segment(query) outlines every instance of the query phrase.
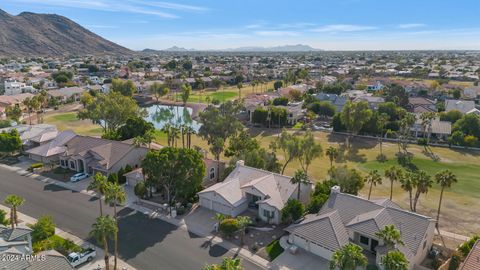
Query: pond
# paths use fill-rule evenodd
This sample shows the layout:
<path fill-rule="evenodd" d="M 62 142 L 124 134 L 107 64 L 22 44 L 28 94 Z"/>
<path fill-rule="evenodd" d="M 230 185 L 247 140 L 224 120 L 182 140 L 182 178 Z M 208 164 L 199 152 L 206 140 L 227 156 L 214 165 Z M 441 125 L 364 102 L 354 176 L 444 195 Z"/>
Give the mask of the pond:
<path fill-rule="evenodd" d="M 199 130 L 200 124 L 191 117 L 192 113 L 192 109 L 188 107 L 177 106 L 157 105 L 153 105 L 145 108 L 148 113 L 148 116 L 144 118 L 146 120 L 154 124 L 156 129 L 161 129 L 168 123 L 175 126 L 186 125 L 197 131 Z"/>

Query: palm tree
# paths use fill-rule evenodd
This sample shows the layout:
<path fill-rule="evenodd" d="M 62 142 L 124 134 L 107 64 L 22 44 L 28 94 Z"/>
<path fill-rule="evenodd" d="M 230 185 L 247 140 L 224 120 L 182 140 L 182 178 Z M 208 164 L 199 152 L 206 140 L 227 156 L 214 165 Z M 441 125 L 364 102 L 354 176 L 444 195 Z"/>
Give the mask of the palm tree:
<path fill-rule="evenodd" d="M 118 232 L 118 228 L 116 224 L 114 219 L 107 215 L 108 216 L 101 216 L 97 218 L 95 223 L 92 226 L 92 231 L 90 232 L 90 236 L 96 239 L 98 243 L 102 243 L 104 251 L 104 259 L 106 267 L 105 269 L 108 270 L 110 269 L 109 260 L 109 252 L 108 241 L 111 240 L 114 235 Z"/>
<path fill-rule="evenodd" d="M 22 103 L 23 103 L 23 104 L 27 109 L 28 116 L 29 118 L 29 124 L 32 125 L 31 116 L 31 112 L 32 106 L 31 99 L 28 97 L 24 99 Z"/>
<path fill-rule="evenodd" d="M 402 169 L 398 167 L 393 165 L 385 171 L 385 177 L 387 177 L 390 181 L 390 200 L 392 200 L 393 192 L 393 186 L 394 182 L 398 181 L 403 178 L 403 171 Z"/>
<path fill-rule="evenodd" d="M 354 270 L 358 267 L 361 266 L 365 267 L 368 263 L 367 259 L 363 253 L 361 247 L 352 243 L 348 243 L 348 244 L 344 246 L 333 254 L 330 264 L 330 270 L 333 270 L 337 268 L 340 270 Z"/>
<path fill-rule="evenodd" d="M 207 265 L 201 270 L 244 270 L 243 266 L 241 264 L 241 260 L 238 258 L 231 258 L 225 257 L 220 265 L 213 264 L 211 265 Z"/>
<path fill-rule="evenodd" d="M 443 193 L 445 188 L 450 188 L 452 184 L 459 182 L 457 178 L 450 170 L 446 169 L 437 173 L 435 176 L 436 183 L 441 185 L 441 190 L 438 208 L 437 215 L 436 226 L 438 230 L 438 227 L 439 221 L 441 206 L 443 197 Z"/>
<path fill-rule="evenodd" d="M 383 228 L 383 229 L 376 233 L 376 236 L 383 241 L 384 245 L 386 246 L 388 250 L 392 250 L 393 249 L 398 245 L 404 245 L 404 244 L 401 238 L 401 234 L 399 230 L 396 229 L 394 225 L 388 225 Z"/>
<path fill-rule="evenodd" d="M 18 221 L 17 208 L 23 204 L 25 203 L 25 199 L 17 195 L 10 194 L 12 195 L 7 195 L 7 196 L 4 201 L 6 205 L 10 206 L 10 221 L 12 229 L 16 226 L 18 226 Z"/>
<path fill-rule="evenodd" d="M 409 202 L 410 210 L 413 211 L 412 195 L 413 189 L 415 186 L 415 182 L 413 173 L 409 172 L 407 174 L 400 178 L 401 188 L 409 193 Z"/>
<path fill-rule="evenodd" d="M 434 112 L 425 112 L 420 115 L 420 117 L 423 130 L 423 138 L 427 138 L 427 142 L 426 143 L 428 147 L 430 135 L 431 129 L 431 124 L 435 117 L 436 116 Z M 427 135 L 428 133 L 428 137 Z"/>
<path fill-rule="evenodd" d="M 243 84 L 241 82 L 237 84 L 237 86 L 239 93 L 238 91 L 239 95 L 239 101 L 241 98 L 241 89 L 243 88 Z"/>
<path fill-rule="evenodd" d="M 381 264 L 384 266 L 384 270 L 408 270 L 409 268 L 409 263 L 405 256 L 402 252 L 398 251 L 389 251 L 381 260 Z"/>
<path fill-rule="evenodd" d="M 302 184 L 308 184 L 309 182 L 308 176 L 304 170 L 297 170 L 294 175 L 295 176 L 291 178 L 290 181 L 292 184 L 296 184 L 298 185 L 297 190 L 297 200 L 300 201 L 301 185 Z"/>
<path fill-rule="evenodd" d="M 240 231 L 240 240 L 241 246 L 243 245 L 244 241 L 245 231 L 246 227 L 250 225 L 252 222 L 251 218 L 248 216 L 239 216 L 235 219 L 237 220 Z"/>
<path fill-rule="evenodd" d="M 106 186 L 105 193 L 105 201 L 108 203 L 113 204 L 114 210 L 114 215 L 115 223 L 117 227 L 117 230 L 114 235 L 114 245 L 115 243 L 114 252 L 115 256 L 114 257 L 114 269 L 116 270 L 117 268 L 118 246 L 118 221 L 117 204 L 121 204 L 125 203 L 126 199 L 126 194 L 124 188 L 117 183 L 114 183 L 108 182 Z"/>
<path fill-rule="evenodd" d="M 389 115 L 385 113 L 381 113 L 378 118 L 378 120 L 377 120 L 380 131 L 380 138 L 379 142 L 380 150 L 380 156 L 383 156 L 383 133 L 386 123 L 390 120 L 390 116 Z"/>
<path fill-rule="evenodd" d="M 103 216 L 102 200 L 102 196 L 104 195 L 107 183 L 107 178 L 103 175 L 102 174 L 97 172 L 94 176 L 92 181 L 88 184 L 87 190 L 92 190 L 96 192 L 98 197 L 99 197 L 99 202 L 100 216 Z"/>
<path fill-rule="evenodd" d="M 330 162 L 330 168 L 331 170 L 333 166 L 333 162 L 338 155 L 338 149 L 332 146 L 329 146 L 326 150 L 326 154 L 329 158 Z"/>
<path fill-rule="evenodd" d="M 434 181 L 431 178 L 425 171 L 422 170 L 414 174 L 415 176 L 414 180 L 415 179 L 414 183 L 416 187 L 416 191 L 413 203 L 413 210 L 415 213 L 417 209 L 417 205 L 420 195 L 424 193 L 426 194 L 432 186 Z"/>
<path fill-rule="evenodd" d="M 377 170 L 371 170 L 365 178 L 365 182 L 370 184 L 369 192 L 368 196 L 368 200 L 370 200 L 372 189 L 372 187 L 377 185 L 378 184 L 382 184 L 382 178 L 378 172 Z"/>

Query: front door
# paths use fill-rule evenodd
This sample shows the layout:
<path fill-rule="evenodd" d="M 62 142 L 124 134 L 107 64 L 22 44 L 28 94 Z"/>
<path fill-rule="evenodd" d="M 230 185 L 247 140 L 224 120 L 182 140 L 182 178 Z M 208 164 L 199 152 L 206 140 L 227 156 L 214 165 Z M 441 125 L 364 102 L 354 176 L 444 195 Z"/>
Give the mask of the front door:
<path fill-rule="evenodd" d="M 375 250 L 378 245 L 379 244 L 377 240 L 371 239 L 371 243 L 370 250 L 374 253 L 376 254 L 376 250 Z"/>

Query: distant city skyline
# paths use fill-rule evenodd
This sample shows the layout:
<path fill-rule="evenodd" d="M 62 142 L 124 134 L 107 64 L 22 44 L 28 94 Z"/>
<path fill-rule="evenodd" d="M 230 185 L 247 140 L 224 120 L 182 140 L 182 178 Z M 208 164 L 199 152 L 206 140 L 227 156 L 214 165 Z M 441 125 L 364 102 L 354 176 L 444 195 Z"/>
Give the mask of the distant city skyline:
<path fill-rule="evenodd" d="M 441 1 L 425 0 L 384 1 L 370 0 L 301 0 L 297 1 L 275 0 L 244 0 L 240 1 L 198 0 L 168 2 L 151 0 L 2 0 L 0 8 L 13 15 L 26 11 L 40 13 L 53 13 L 68 17 L 95 33 L 117 43 L 133 50 L 152 49 L 164 49 L 174 46 L 199 50 L 211 50 L 244 47 L 270 47 L 282 45 L 305 44 L 317 49 L 332 50 L 420 50 L 441 49 L 480 50 L 480 23 L 478 16 L 480 9 L 480 0 Z"/>

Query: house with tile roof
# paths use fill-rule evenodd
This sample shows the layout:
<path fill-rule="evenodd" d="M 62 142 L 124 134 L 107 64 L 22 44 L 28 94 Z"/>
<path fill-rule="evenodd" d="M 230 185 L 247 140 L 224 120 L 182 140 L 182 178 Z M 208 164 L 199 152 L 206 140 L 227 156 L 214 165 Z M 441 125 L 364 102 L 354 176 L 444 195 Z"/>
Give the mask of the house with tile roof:
<path fill-rule="evenodd" d="M 127 165 L 134 167 L 138 167 L 141 161 L 148 151 L 148 147 L 138 147 L 129 141 L 116 141 L 86 136 L 81 136 L 76 134 L 71 131 L 64 131 L 53 140 L 48 143 L 27 151 L 30 158 L 40 162 L 47 163 L 53 161 L 59 163 L 62 168 L 66 168 L 78 172 L 84 172 L 90 175 L 99 172 L 106 175 L 117 172 L 121 168 Z"/>
<path fill-rule="evenodd" d="M 58 132 L 56 126 L 47 124 L 25 125 L 21 124 L 12 127 L 8 127 L 0 129 L 0 132 L 9 132 L 13 129 L 16 129 L 18 131 L 22 144 L 24 150 L 39 146 L 48 142 L 52 140 L 56 137 Z"/>
<path fill-rule="evenodd" d="M 19 226 L 14 228 L 10 228 L 0 225 L 0 253 L 9 250 L 15 250 L 22 253 L 28 255 L 33 253 L 32 245 L 32 241 L 31 234 L 32 230 L 24 226 Z"/>
<path fill-rule="evenodd" d="M 54 250 L 49 250 L 40 252 L 33 257 L 31 257 L 31 260 L 0 260 L 0 269 L 17 270 L 71 270 L 75 269 L 69 262 L 65 256 Z M 24 254 L 13 248 L 0 253 L 0 256 L 8 256 L 16 257 L 23 256 Z"/>
<path fill-rule="evenodd" d="M 433 243 L 435 221 L 431 218 L 404 210 L 388 199 L 376 200 L 369 200 L 356 196 L 340 192 L 340 187 L 334 186 L 329 198 L 317 215 L 309 215 L 300 223 L 291 225 L 285 229 L 289 234 L 288 239 L 290 243 L 309 252 L 328 260 L 332 257 L 333 253 L 349 243 L 353 243 L 362 247 L 367 256 L 375 258 L 376 263 L 380 267 L 381 258 L 388 252 L 383 242 L 376 234 L 387 225 L 393 225 L 400 231 L 403 244 L 396 247 L 399 251 L 403 253 L 410 263 L 409 269 L 413 269 L 415 265 L 419 265 L 425 258 Z"/>
<path fill-rule="evenodd" d="M 224 181 L 211 186 L 198 193 L 200 206 L 210 209 L 216 212 L 234 217 L 240 215 L 248 209 L 257 212 L 259 218 L 268 223 L 275 224 L 279 224 L 281 220 L 281 211 L 289 199 L 296 199 L 298 192 L 298 185 L 290 183 L 291 177 L 247 166 L 245 166 L 243 161 L 238 161 L 235 168 Z M 301 201 L 307 201 L 311 190 L 311 184 L 305 184 L 301 186 Z"/>
<path fill-rule="evenodd" d="M 480 269 L 480 240 L 477 240 L 475 244 L 473 246 L 467 257 L 465 258 L 464 262 L 460 265 L 459 270 L 476 270 Z"/>
<path fill-rule="evenodd" d="M 446 101 L 445 99 L 445 111 L 448 112 L 453 110 L 457 110 L 464 114 L 476 113 L 477 114 L 479 110 L 475 108 L 475 102 L 470 100 L 451 100 L 447 99 Z"/>

